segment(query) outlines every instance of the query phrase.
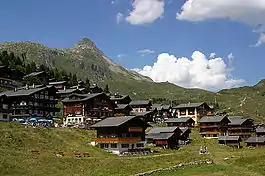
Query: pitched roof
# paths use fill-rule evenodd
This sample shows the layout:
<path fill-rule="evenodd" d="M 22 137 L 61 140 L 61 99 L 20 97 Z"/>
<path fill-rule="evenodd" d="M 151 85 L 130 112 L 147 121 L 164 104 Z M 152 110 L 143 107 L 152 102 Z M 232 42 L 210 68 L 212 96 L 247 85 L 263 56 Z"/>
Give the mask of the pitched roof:
<path fill-rule="evenodd" d="M 3 94 L 7 96 L 8 97 L 24 96 L 28 96 L 42 90 L 44 90 L 48 87 L 39 87 L 41 88 L 36 88 L 22 89 L 18 89 L 15 91 L 11 91 L 1 92 L 0 95 L 4 95 Z"/>
<path fill-rule="evenodd" d="M 152 104 L 152 110 L 156 110 L 154 109 L 161 110 L 162 108 L 162 104 Z"/>
<path fill-rule="evenodd" d="M 166 110 L 164 109 L 170 109 L 171 107 L 171 105 L 163 105 L 162 108 L 162 109 Z"/>
<path fill-rule="evenodd" d="M 58 85 L 63 84 L 68 82 L 66 81 L 58 81 L 56 82 L 49 82 L 49 85 Z"/>
<path fill-rule="evenodd" d="M 147 134 L 146 137 L 147 139 L 160 140 L 166 140 L 173 136 L 175 134 L 173 133 L 153 133 L 151 134 Z"/>
<path fill-rule="evenodd" d="M 228 116 L 228 120 L 229 119 L 231 123 L 228 124 L 231 125 L 241 125 L 245 122 L 249 120 L 251 120 L 242 116 Z"/>
<path fill-rule="evenodd" d="M 71 95 L 62 100 L 62 102 L 80 102 L 88 100 L 103 94 L 105 93 L 93 93 L 91 94 L 73 94 Z M 75 95 L 80 97 L 80 99 L 71 99 L 68 97 L 72 97 L 70 96 Z"/>
<path fill-rule="evenodd" d="M 265 133 L 265 126 L 258 126 L 256 129 L 256 133 Z"/>
<path fill-rule="evenodd" d="M 265 143 L 265 137 L 262 137 L 252 136 L 250 137 L 244 142 L 249 143 Z"/>
<path fill-rule="evenodd" d="M 117 104 L 117 107 L 114 109 L 119 110 L 121 110 L 126 108 L 129 107 L 131 108 L 129 104 Z"/>
<path fill-rule="evenodd" d="M 240 141 L 241 139 L 241 137 L 239 136 L 219 136 L 218 139 L 220 141 Z"/>
<path fill-rule="evenodd" d="M 212 123 L 216 122 L 220 122 L 227 116 L 206 116 L 202 117 L 199 121 L 199 123 L 203 123 L 212 122 Z"/>
<path fill-rule="evenodd" d="M 174 132 L 178 129 L 180 128 L 178 127 L 155 127 L 151 129 L 147 134 L 158 133 L 170 133 Z"/>
<path fill-rule="evenodd" d="M 77 91 L 81 91 L 78 89 L 61 89 L 63 90 L 58 90 L 57 94 L 68 94 L 73 93 Z"/>
<path fill-rule="evenodd" d="M 24 77 L 37 76 L 44 73 L 44 71 L 39 71 L 41 72 L 33 72 L 29 74 L 24 76 Z"/>
<path fill-rule="evenodd" d="M 201 106 L 201 105 L 205 103 L 203 102 L 199 102 L 201 103 L 193 103 L 181 104 L 174 107 L 175 109 L 184 108 L 193 108 Z"/>
<path fill-rule="evenodd" d="M 153 112 L 151 111 L 147 111 L 143 112 L 135 112 L 135 115 L 138 116 L 144 116 L 149 114 Z"/>
<path fill-rule="evenodd" d="M 125 117 L 110 117 L 103 120 L 91 126 L 91 127 L 95 128 L 106 127 L 117 127 L 137 117 L 135 116 L 127 116 Z"/>
<path fill-rule="evenodd" d="M 187 123 L 189 121 L 193 121 L 193 122 L 195 121 L 191 118 L 167 118 L 169 119 L 164 122 L 169 123 Z"/>
<path fill-rule="evenodd" d="M 130 105 L 148 105 L 152 102 L 149 100 L 134 100 L 130 102 Z"/>
<path fill-rule="evenodd" d="M 179 127 L 179 128 L 181 131 L 183 135 L 186 131 L 190 130 L 189 131 L 191 130 L 187 127 Z"/>
<path fill-rule="evenodd" d="M 112 95 L 114 96 L 110 96 L 110 99 L 113 101 L 122 100 L 130 96 L 128 95 L 118 96 Z"/>

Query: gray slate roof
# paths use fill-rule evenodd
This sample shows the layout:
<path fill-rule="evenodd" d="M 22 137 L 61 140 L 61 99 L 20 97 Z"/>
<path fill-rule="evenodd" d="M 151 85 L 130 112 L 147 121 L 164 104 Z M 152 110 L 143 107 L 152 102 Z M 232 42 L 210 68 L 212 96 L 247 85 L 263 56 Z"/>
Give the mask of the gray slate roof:
<path fill-rule="evenodd" d="M 66 83 L 68 81 L 59 81 L 55 82 L 49 82 L 49 85 L 58 85 Z"/>
<path fill-rule="evenodd" d="M 105 127 L 117 127 L 129 121 L 130 120 L 134 119 L 137 116 L 129 116 L 125 117 L 110 117 L 103 120 L 91 126 L 92 127 L 96 128 Z"/>
<path fill-rule="evenodd" d="M 245 121 L 250 120 L 242 116 L 228 116 L 228 119 L 232 122 L 228 124 L 231 125 L 242 125 Z"/>
<path fill-rule="evenodd" d="M 195 121 L 191 118 L 170 118 L 164 122 L 169 123 L 186 123 L 190 120 L 194 121 L 193 122 Z"/>
<path fill-rule="evenodd" d="M 265 137 L 262 137 L 252 136 L 250 137 L 244 142 L 249 143 L 265 143 Z"/>
<path fill-rule="evenodd" d="M 85 101 L 100 95 L 104 93 L 93 93 L 91 94 L 73 94 L 71 95 L 76 95 L 80 97 L 80 99 L 69 99 L 69 97 L 66 98 L 61 101 L 64 102 L 80 102 Z"/>
<path fill-rule="evenodd" d="M 130 108 L 130 105 L 128 104 L 117 104 L 117 108 L 114 109 L 119 110 L 120 110 L 124 109 L 129 106 Z"/>
<path fill-rule="evenodd" d="M 147 134 L 158 133 L 171 133 L 177 130 L 178 129 L 180 128 L 178 127 L 155 127 L 151 129 Z"/>
<path fill-rule="evenodd" d="M 216 123 L 217 121 L 217 123 L 222 121 L 226 116 L 206 116 L 202 117 L 199 121 L 199 123 L 208 123 L 208 122 L 212 123 Z"/>
<path fill-rule="evenodd" d="M 265 126 L 258 126 L 256 129 L 256 133 L 265 133 Z"/>
<path fill-rule="evenodd" d="M 193 103 L 181 104 L 174 107 L 175 109 L 184 108 L 193 108 L 201 106 L 201 105 L 205 103 L 203 102 L 199 102 L 201 103 Z"/>
<path fill-rule="evenodd" d="M 37 76 L 44 73 L 44 71 L 39 71 L 41 72 L 33 72 L 29 74 L 24 76 L 24 77 Z"/>
<path fill-rule="evenodd" d="M 220 141 L 240 141 L 241 139 L 241 137 L 239 136 L 219 136 L 218 139 Z"/>
<path fill-rule="evenodd" d="M 152 102 L 149 100 L 134 100 L 130 102 L 130 105 L 148 105 Z"/>
<path fill-rule="evenodd" d="M 187 130 L 191 130 L 187 127 L 179 127 L 180 131 L 181 129 L 182 134 L 186 132 Z"/>
<path fill-rule="evenodd" d="M 129 95 L 125 95 L 117 97 L 116 98 L 114 94 L 113 96 L 110 96 L 110 99 L 113 101 L 122 100 L 126 98 L 127 97 L 129 97 Z"/>
<path fill-rule="evenodd" d="M 144 112 L 135 112 L 135 115 L 138 116 L 144 116 L 149 114 L 153 112 L 151 111 L 148 111 Z"/>
<path fill-rule="evenodd" d="M 175 134 L 173 133 L 154 133 L 152 134 L 147 134 L 146 137 L 147 139 L 160 140 L 166 140 L 173 136 Z"/>
<path fill-rule="evenodd" d="M 79 89 L 66 89 L 64 90 L 63 88 L 62 90 L 58 90 L 57 94 L 70 94 L 76 92 L 74 91 L 79 91 Z"/>
<path fill-rule="evenodd" d="M 44 90 L 48 87 L 41 87 L 39 88 L 20 89 L 17 89 L 17 91 L 11 91 L 1 92 L 0 95 L 4 95 L 3 94 L 7 96 L 8 97 L 24 96 L 28 96 L 33 94 L 42 90 Z"/>

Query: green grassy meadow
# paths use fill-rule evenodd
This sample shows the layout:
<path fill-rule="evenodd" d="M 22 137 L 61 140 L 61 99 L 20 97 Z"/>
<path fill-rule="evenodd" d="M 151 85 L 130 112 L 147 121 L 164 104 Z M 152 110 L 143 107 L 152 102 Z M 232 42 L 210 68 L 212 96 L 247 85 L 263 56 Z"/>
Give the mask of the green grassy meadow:
<path fill-rule="evenodd" d="M 53 129 L 43 129 L 25 128 L 19 124 L 9 123 L 0 123 L 0 129 L 1 133 L 0 138 L 0 175 L 55 175 L 87 175 L 91 176 L 110 175 L 131 175 L 160 168 L 164 168 L 181 163 L 204 159 L 212 159 L 215 163 L 211 165 L 192 166 L 154 174 L 155 175 L 181 175 L 185 176 L 196 175 L 229 175 L 240 174 L 241 176 L 248 175 L 265 175 L 265 148 L 253 149 L 251 150 L 245 147 L 241 149 L 235 149 L 224 146 L 219 146 L 216 140 L 205 140 L 199 137 L 197 130 L 195 128 L 192 135 L 193 141 L 189 146 L 183 146 L 178 150 L 167 150 L 157 149 L 160 153 L 139 157 L 120 157 L 110 154 L 105 151 L 90 145 L 91 138 L 95 136 L 95 132 L 85 130 L 61 128 Z M 199 148 L 203 145 L 204 140 L 209 150 L 210 154 L 206 155 L 199 155 Z M 90 157 L 75 158 L 73 152 L 90 152 Z M 61 152 L 65 152 L 65 156 L 61 157 L 55 156 L 52 152 Z M 30 150 L 40 150 L 40 155 L 34 154 Z M 229 160 L 223 160 L 228 156 Z"/>

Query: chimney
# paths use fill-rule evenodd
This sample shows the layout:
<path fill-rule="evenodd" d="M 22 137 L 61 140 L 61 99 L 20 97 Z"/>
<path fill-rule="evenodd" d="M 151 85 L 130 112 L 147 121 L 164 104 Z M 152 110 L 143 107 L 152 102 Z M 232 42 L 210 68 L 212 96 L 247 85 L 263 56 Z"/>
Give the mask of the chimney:
<path fill-rule="evenodd" d="M 35 85 L 34 82 L 32 87 L 35 88 Z"/>
<path fill-rule="evenodd" d="M 77 85 L 77 89 L 79 90 L 79 85 Z"/>
<path fill-rule="evenodd" d="M 66 90 L 66 86 L 64 86 L 64 92 Z"/>
<path fill-rule="evenodd" d="M 16 86 L 14 89 L 14 92 L 18 91 L 17 90 Z"/>
<path fill-rule="evenodd" d="M 27 88 L 25 89 L 29 89 L 29 87 L 27 83 L 25 87 Z"/>

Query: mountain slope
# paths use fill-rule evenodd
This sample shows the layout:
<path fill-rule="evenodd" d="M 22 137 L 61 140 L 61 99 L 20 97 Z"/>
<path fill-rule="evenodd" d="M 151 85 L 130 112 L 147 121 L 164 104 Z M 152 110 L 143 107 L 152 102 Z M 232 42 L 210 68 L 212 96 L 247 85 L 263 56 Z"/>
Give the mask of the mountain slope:
<path fill-rule="evenodd" d="M 104 55 L 91 40 L 84 38 L 71 48 L 60 49 L 50 48 L 42 44 L 30 42 L 5 42 L 0 45 L 0 52 L 5 50 L 9 52 L 13 52 L 19 56 L 23 54 L 26 56 L 25 62 L 32 60 L 39 64 L 45 64 L 51 67 L 55 67 L 66 70 L 68 72 L 75 73 L 80 78 L 84 78 L 88 77 L 92 83 L 96 83 L 102 86 L 108 84 L 111 91 L 114 92 L 119 92 L 123 94 L 128 94 L 134 98 L 144 99 L 151 98 L 156 102 L 156 101 L 174 104 L 188 102 L 205 101 L 209 103 L 218 103 L 221 109 L 226 109 L 230 114 L 251 116 L 258 121 L 264 121 L 265 119 L 264 97 L 265 93 L 265 82 L 264 80 L 252 87 L 244 87 L 227 90 L 223 90 L 217 93 L 210 92 L 198 89 L 187 89 L 168 83 L 154 83 L 151 79 L 134 72 L 125 69 Z"/>

